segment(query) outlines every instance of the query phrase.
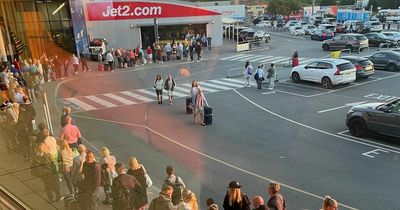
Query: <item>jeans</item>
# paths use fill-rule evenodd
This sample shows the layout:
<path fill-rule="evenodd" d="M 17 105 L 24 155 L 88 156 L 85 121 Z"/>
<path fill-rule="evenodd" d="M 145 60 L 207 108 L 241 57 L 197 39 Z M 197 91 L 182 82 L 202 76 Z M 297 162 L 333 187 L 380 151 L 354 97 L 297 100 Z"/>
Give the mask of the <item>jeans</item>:
<path fill-rule="evenodd" d="M 257 81 L 257 87 L 258 89 L 262 89 L 262 84 L 263 78 L 259 78 Z"/>
<path fill-rule="evenodd" d="M 71 194 L 71 195 L 75 193 L 74 187 L 72 183 L 71 177 L 71 173 L 69 172 L 67 172 L 63 170 L 63 173 L 62 173 L 66 183 L 68 189 L 70 194 Z"/>
<path fill-rule="evenodd" d="M 275 82 L 275 78 L 274 77 L 270 77 L 269 80 L 269 88 L 272 89 L 275 87 L 274 80 Z"/>

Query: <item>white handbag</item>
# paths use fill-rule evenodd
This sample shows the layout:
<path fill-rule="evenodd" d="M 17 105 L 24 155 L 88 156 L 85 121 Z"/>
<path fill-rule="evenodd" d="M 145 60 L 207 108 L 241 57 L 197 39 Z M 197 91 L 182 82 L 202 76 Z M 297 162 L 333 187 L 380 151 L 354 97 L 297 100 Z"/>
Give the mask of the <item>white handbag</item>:
<path fill-rule="evenodd" d="M 141 163 L 141 166 L 144 172 L 144 176 L 146 181 L 146 186 L 147 188 L 151 187 L 153 183 L 150 177 L 147 173 L 143 165 Z"/>

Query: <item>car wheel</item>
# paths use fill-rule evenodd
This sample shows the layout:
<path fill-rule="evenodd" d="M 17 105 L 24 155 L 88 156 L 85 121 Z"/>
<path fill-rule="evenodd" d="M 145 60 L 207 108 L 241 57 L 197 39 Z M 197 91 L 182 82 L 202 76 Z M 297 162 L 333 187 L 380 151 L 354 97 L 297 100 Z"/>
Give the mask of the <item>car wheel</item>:
<path fill-rule="evenodd" d="M 292 81 L 295 83 L 299 83 L 301 79 L 300 80 L 300 76 L 297 72 L 293 72 L 292 75 Z"/>
<path fill-rule="evenodd" d="M 357 118 L 356 119 L 352 119 L 349 123 L 349 130 L 352 135 L 356 137 L 365 137 L 367 135 L 368 129 L 364 120 Z"/>
<path fill-rule="evenodd" d="M 322 47 L 324 51 L 328 51 L 329 49 L 329 45 L 327 44 L 323 44 L 323 46 Z"/>
<path fill-rule="evenodd" d="M 348 45 L 344 48 L 351 50 L 349 51 L 352 52 L 353 50 L 353 46 L 352 45 Z"/>
<path fill-rule="evenodd" d="M 391 72 L 397 71 L 397 67 L 396 64 L 392 63 L 389 63 L 387 67 L 387 70 Z"/>
<path fill-rule="evenodd" d="M 328 77 L 323 77 L 321 81 L 322 87 L 326 89 L 328 89 L 332 88 L 332 83 L 330 78 Z"/>

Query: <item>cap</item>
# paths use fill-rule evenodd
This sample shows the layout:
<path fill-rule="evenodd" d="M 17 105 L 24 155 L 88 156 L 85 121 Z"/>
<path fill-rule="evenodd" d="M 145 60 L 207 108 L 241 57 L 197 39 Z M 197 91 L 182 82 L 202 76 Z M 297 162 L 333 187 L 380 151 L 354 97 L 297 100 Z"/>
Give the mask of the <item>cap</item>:
<path fill-rule="evenodd" d="M 242 186 L 238 183 L 240 182 L 235 181 L 231 181 L 229 184 L 229 187 L 226 188 L 241 188 Z"/>

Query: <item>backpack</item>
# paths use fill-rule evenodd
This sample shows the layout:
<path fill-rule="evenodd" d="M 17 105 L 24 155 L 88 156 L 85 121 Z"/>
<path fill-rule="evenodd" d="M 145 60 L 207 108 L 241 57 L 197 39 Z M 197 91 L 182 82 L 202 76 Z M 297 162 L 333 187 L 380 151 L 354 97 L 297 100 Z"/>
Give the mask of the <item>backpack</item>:
<path fill-rule="evenodd" d="M 112 191 L 112 197 L 115 199 L 120 199 L 124 201 L 129 203 L 131 199 L 131 190 L 127 187 L 123 185 L 121 181 L 121 176 L 117 177 L 113 180 Z"/>
<path fill-rule="evenodd" d="M 247 69 L 247 75 L 252 75 L 253 73 L 253 71 L 251 67 L 249 66 Z"/>
<path fill-rule="evenodd" d="M 173 188 L 173 192 L 171 198 L 172 196 L 172 201 L 173 205 L 175 205 L 179 204 L 182 200 L 182 193 L 184 188 L 182 183 L 179 181 L 179 177 L 177 175 L 175 181 L 176 182 L 172 182 L 167 179 L 165 181 L 167 185 L 172 187 Z"/>

